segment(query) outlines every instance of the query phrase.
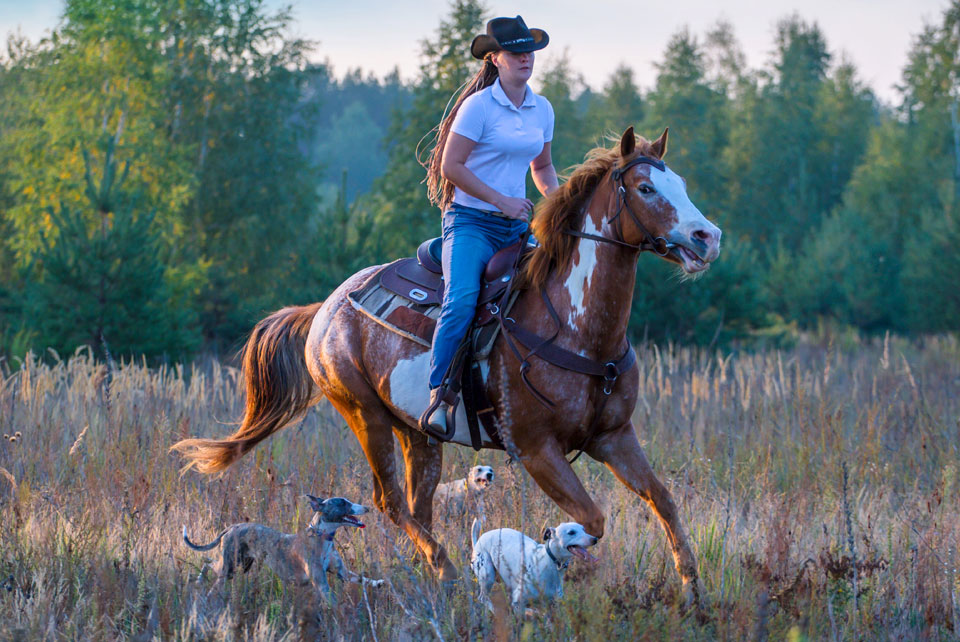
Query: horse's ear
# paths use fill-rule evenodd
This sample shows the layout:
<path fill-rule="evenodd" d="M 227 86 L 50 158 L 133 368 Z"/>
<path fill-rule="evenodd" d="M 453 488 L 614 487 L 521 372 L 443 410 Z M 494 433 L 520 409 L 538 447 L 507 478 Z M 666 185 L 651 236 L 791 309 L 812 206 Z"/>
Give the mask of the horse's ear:
<path fill-rule="evenodd" d="M 621 138 L 620 145 L 620 154 L 621 158 L 626 158 L 634 152 L 636 147 L 636 139 L 633 126 L 629 126 L 624 132 Z"/>
<path fill-rule="evenodd" d="M 669 127 L 667 127 L 658 139 L 651 144 L 654 155 L 657 159 L 662 159 L 665 155 L 667 151 L 667 143 Z"/>

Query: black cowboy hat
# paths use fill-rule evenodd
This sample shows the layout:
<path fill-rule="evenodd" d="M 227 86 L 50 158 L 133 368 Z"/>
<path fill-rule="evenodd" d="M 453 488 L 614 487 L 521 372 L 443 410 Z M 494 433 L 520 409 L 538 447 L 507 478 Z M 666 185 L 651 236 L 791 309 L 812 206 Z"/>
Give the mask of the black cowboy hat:
<path fill-rule="evenodd" d="M 528 29 L 521 16 L 513 18 L 499 17 L 489 21 L 486 26 L 486 34 L 482 34 L 475 37 L 471 45 L 471 54 L 478 59 L 482 59 L 489 53 L 500 50 L 504 50 L 516 53 L 530 52 L 542 49 L 549 43 L 549 35 L 541 29 Z"/>

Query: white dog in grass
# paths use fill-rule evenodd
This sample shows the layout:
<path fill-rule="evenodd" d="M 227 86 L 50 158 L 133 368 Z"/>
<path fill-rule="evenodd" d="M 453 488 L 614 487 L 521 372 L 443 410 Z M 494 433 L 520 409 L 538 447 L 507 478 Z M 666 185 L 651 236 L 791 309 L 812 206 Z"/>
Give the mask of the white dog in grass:
<path fill-rule="evenodd" d="M 449 482 L 438 484 L 433 498 L 440 505 L 444 506 L 454 514 L 462 513 L 467 506 L 471 505 L 475 507 L 477 515 L 483 520 L 483 495 L 493 482 L 494 478 L 493 468 L 485 465 L 478 465 L 470 469 L 469 473 L 466 477 Z"/>
<path fill-rule="evenodd" d="M 587 533 L 579 523 L 567 522 L 545 530 L 542 538 L 544 543 L 540 544 L 518 531 L 507 528 L 492 530 L 480 535 L 480 522 L 474 519 L 471 534 L 473 549 L 471 567 L 480 584 L 480 599 L 492 613 L 494 608 L 488 596 L 498 574 L 510 591 L 512 606 L 517 613 L 523 610 L 527 602 L 533 600 L 548 600 L 563 596 L 563 575 L 571 559 L 576 556 L 587 561 L 597 560 L 586 549 L 597 544 L 598 538 Z"/>

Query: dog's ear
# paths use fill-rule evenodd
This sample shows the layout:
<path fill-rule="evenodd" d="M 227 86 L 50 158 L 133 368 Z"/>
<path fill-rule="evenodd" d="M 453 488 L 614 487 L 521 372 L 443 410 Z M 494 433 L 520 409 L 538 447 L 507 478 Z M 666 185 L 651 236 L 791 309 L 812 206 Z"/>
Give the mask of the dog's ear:
<path fill-rule="evenodd" d="M 324 499 L 313 496 L 309 494 L 305 494 L 309 502 L 312 509 L 318 512 L 322 512 L 322 506 Z"/>
<path fill-rule="evenodd" d="M 555 528 L 546 528 L 543 532 L 542 537 L 542 541 L 546 542 L 555 537 Z"/>

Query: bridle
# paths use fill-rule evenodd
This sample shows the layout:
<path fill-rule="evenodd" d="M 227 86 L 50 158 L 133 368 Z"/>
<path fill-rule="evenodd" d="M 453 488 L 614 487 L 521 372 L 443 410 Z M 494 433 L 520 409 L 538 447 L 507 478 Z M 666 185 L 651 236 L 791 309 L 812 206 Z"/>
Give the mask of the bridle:
<path fill-rule="evenodd" d="M 619 377 L 634 368 L 636 356 L 628 340 L 625 351 L 616 359 L 595 361 L 554 344 L 561 328 L 560 319 L 545 290 L 541 289 L 540 293 L 547 311 L 554 325 L 554 330 L 550 336 L 544 338 L 518 325 L 515 320 L 504 315 L 504 307 L 498 307 L 494 317 L 498 322 L 508 346 L 520 362 L 520 377 L 534 397 L 547 408 L 552 410 L 556 405 L 532 384 L 527 375 L 530 365 L 530 358 L 535 355 L 554 366 L 578 373 L 602 378 L 602 394 L 596 403 L 592 420 L 585 439 L 580 445 L 578 454 L 569 462 L 574 461 L 583 453 L 599 427 L 607 400 L 611 395 Z M 608 243 L 639 252 L 652 251 L 663 257 L 676 245 L 661 237 L 654 237 L 640 221 L 627 199 L 627 190 L 623 175 L 638 164 L 648 164 L 664 172 L 666 167 L 662 160 L 644 156 L 637 156 L 622 166 L 612 170 L 611 177 L 617 187 L 617 211 L 606 221 L 616 225 L 616 239 L 574 230 L 565 230 L 566 234 L 599 242 Z M 621 212 L 625 209 L 645 238 L 640 244 L 627 243 L 623 240 Z M 501 301 L 509 301 L 515 279 L 508 282 Z M 526 246 L 526 235 L 521 239 L 521 247 Z M 551 559 L 560 566 L 548 548 Z M 521 348 L 528 350 L 525 355 Z"/>
<path fill-rule="evenodd" d="M 663 236 L 654 237 L 640 221 L 629 202 L 627 198 L 627 191 L 624 177 L 629 170 L 639 164 L 647 164 L 665 172 L 665 166 L 664 161 L 645 156 L 639 156 L 632 159 L 621 167 L 614 168 L 611 173 L 611 177 L 617 188 L 617 211 L 606 221 L 616 225 L 616 239 L 574 230 L 566 230 L 566 234 L 600 242 L 608 243 L 624 247 L 638 252 L 651 251 L 660 256 L 665 256 L 676 244 L 668 242 Z M 621 214 L 625 207 L 633 222 L 646 238 L 638 244 L 627 243 L 623 240 L 622 221 Z"/>

